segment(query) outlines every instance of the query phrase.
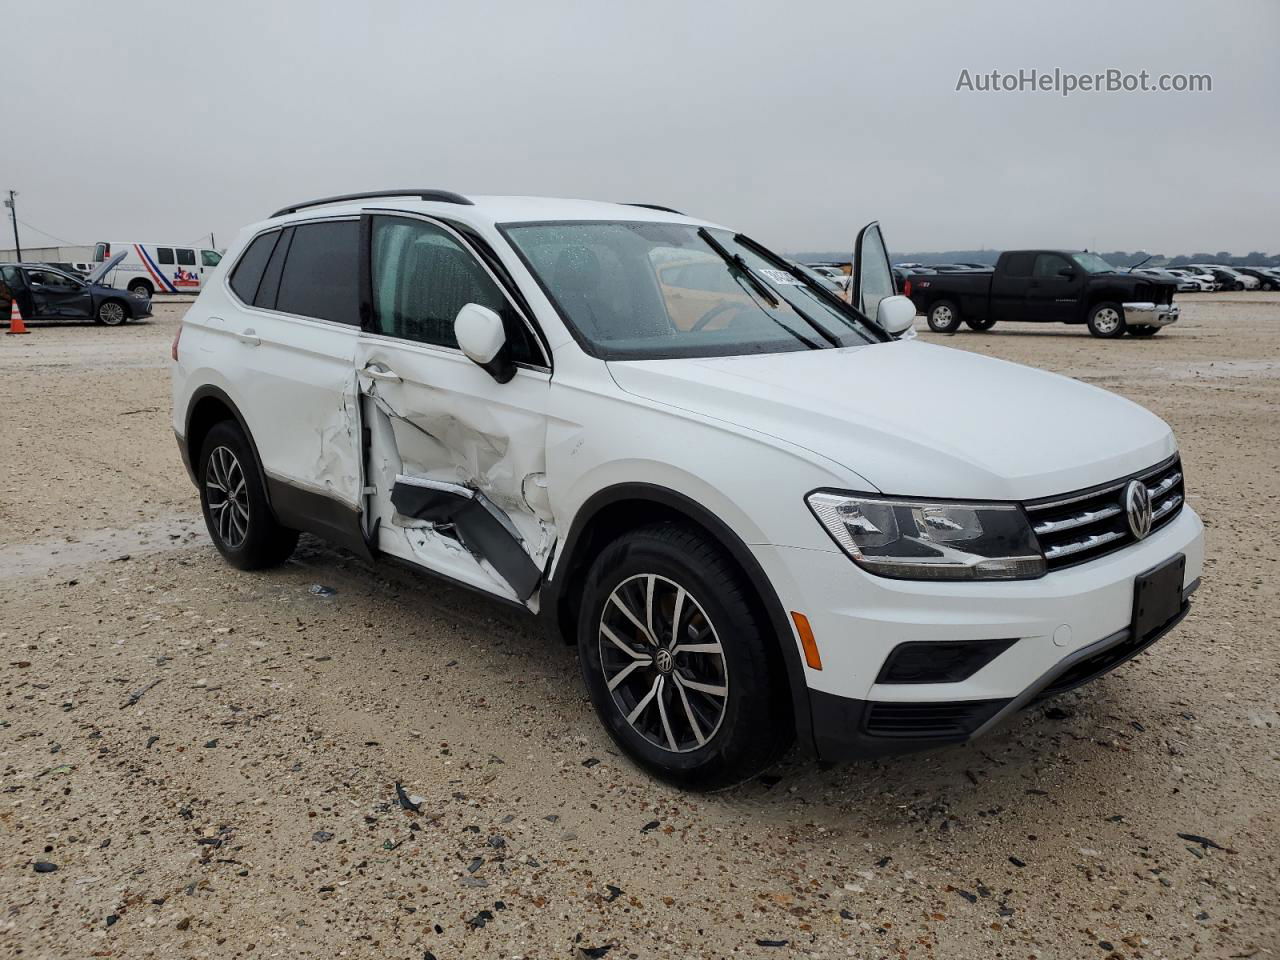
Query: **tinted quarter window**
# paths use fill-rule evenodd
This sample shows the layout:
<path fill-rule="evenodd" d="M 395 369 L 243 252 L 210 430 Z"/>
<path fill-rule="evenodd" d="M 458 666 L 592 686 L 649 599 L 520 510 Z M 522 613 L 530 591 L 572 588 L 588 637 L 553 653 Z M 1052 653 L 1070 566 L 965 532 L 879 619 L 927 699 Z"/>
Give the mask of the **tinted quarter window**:
<path fill-rule="evenodd" d="M 177 264 L 184 266 L 193 266 L 196 264 L 195 251 L 190 249 L 177 248 L 176 250 Z"/>
<path fill-rule="evenodd" d="M 471 302 L 492 309 L 503 318 L 513 361 L 543 363 L 521 318 L 475 257 L 444 229 L 422 221 L 379 216 L 374 218 L 372 241 L 372 282 L 375 332 L 428 344 L 457 348 L 453 322 L 462 307 Z"/>
<path fill-rule="evenodd" d="M 173 265 L 175 261 L 173 248 L 163 247 L 156 247 L 157 258 L 157 262 L 162 265 Z"/>
<path fill-rule="evenodd" d="M 234 269 L 230 282 L 232 288 L 240 300 L 248 304 L 253 302 L 269 258 L 279 236 L 279 231 L 272 231 L 256 238 L 247 248 Z"/>
<path fill-rule="evenodd" d="M 1005 273 L 1011 276 L 1027 277 L 1031 275 L 1035 255 L 1031 253 L 1020 253 L 1007 256 L 1005 263 Z"/>
<path fill-rule="evenodd" d="M 358 270 L 359 223 L 354 220 L 303 224 L 295 226 L 279 287 L 276 309 L 284 312 L 358 326 L 359 321 Z"/>
<path fill-rule="evenodd" d="M 281 233 L 268 262 L 253 304 L 266 309 L 275 309 L 284 265 L 289 250 L 294 228 L 286 228 Z"/>

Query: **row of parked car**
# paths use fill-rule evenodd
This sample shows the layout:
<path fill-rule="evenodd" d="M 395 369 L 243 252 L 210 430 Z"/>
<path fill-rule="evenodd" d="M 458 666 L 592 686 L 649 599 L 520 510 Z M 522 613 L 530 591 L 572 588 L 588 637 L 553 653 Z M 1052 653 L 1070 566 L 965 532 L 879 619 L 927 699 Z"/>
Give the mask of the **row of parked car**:
<path fill-rule="evenodd" d="M 1139 266 L 1121 271 L 1151 277 L 1176 285 L 1178 292 L 1206 292 L 1224 290 L 1236 291 L 1251 290 L 1280 290 L 1280 267 L 1266 266 L 1233 267 L 1216 264 L 1192 264 L 1183 266 L 1157 267 Z M 994 269 L 994 265 L 969 262 L 924 265 L 920 263 L 905 262 L 893 265 L 900 290 L 908 277 L 920 273 L 950 273 L 989 272 Z"/>

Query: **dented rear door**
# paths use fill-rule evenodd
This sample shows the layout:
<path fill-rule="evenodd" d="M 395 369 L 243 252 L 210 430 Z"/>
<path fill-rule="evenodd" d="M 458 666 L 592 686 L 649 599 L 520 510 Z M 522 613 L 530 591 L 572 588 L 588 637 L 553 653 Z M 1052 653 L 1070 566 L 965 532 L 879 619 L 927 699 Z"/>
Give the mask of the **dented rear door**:
<path fill-rule="evenodd" d="M 461 237 L 446 225 L 420 218 L 386 215 L 369 218 L 371 314 L 357 346 L 356 367 L 366 445 L 366 465 L 369 532 L 381 550 L 500 596 L 536 607 L 536 590 L 557 537 L 545 484 L 546 411 L 551 379 L 544 356 L 523 315 Z M 457 349 L 452 320 L 466 303 L 478 303 L 502 314 L 518 371 L 510 381 L 500 384 Z"/>

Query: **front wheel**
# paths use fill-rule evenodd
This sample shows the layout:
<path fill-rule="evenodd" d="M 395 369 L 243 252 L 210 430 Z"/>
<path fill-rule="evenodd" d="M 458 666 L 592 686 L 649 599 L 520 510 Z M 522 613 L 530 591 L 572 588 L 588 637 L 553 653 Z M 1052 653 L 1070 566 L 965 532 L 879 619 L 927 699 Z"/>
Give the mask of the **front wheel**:
<path fill-rule="evenodd" d="M 1121 336 L 1125 333 L 1126 327 L 1122 308 L 1118 303 L 1108 302 L 1096 304 L 1089 312 L 1087 322 L 1089 330 L 1094 336 L 1102 338 L 1116 338 Z"/>
<path fill-rule="evenodd" d="M 961 317 L 958 308 L 953 302 L 946 300 L 940 300 L 931 306 L 927 316 L 927 321 L 931 330 L 938 333 L 954 333 L 958 328 L 961 322 Z"/>
<path fill-rule="evenodd" d="M 116 326 L 124 324 L 129 317 L 123 304 L 116 300 L 107 300 L 100 304 L 94 318 L 99 322 L 109 326 Z"/>
<path fill-rule="evenodd" d="M 291 555 L 297 543 L 298 533 L 279 526 L 269 506 L 263 482 L 247 438 L 236 423 L 228 420 L 215 424 L 205 439 L 198 463 L 198 478 L 202 509 L 208 531 L 215 546 L 227 561 L 240 569 L 249 570 L 279 565 Z"/>
<path fill-rule="evenodd" d="M 1142 338 L 1148 338 L 1153 336 L 1159 332 L 1161 328 L 1157 326 L 1147 325 L 1136 325 L 1134 326 L 1129 326 L 1127 331 L 1130 336 Z"/>
<path fill-rule="evenodd" d="M 996 321 L 992 318 L 988 318 L 976 319 L 966 318 L 964 322 L 973 330 L 977 332 L 984 332 L 990 329 L 994 326 Z"/>
<path fill-rule="evenodd" d="M 683 787 L 708 790 L 730 786 L 758 774 L 780 756 L 794 737 L 781 665 L 768 622 L 750 600 L 754 593 L 730 558 L 701 532 L 669 522 L 630 532 L 606 547 L 592 565 L 585 587 L 578 630 L 578 644 L 584 680 L 598 715 L 612 739 L 636 763 L 658 777 Z"/>

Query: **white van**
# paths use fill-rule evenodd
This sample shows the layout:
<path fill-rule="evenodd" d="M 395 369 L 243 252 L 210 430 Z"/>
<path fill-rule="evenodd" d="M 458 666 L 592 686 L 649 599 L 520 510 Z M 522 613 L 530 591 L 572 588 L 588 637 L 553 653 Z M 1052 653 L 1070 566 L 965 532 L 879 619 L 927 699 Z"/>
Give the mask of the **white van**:
<path fill-rule="evenodd" d="M 218 250 L 185 245 L 111 241 L 96 243 L 94 253 L 94 263 L 102 263 L 121 251 L 126 254 L 115 269 L 101 281 L 114 287 L 127 289 L 134 296 L 148 298 L 156 294 L 197 293 L 220 262 L 222 255 Z"/>

